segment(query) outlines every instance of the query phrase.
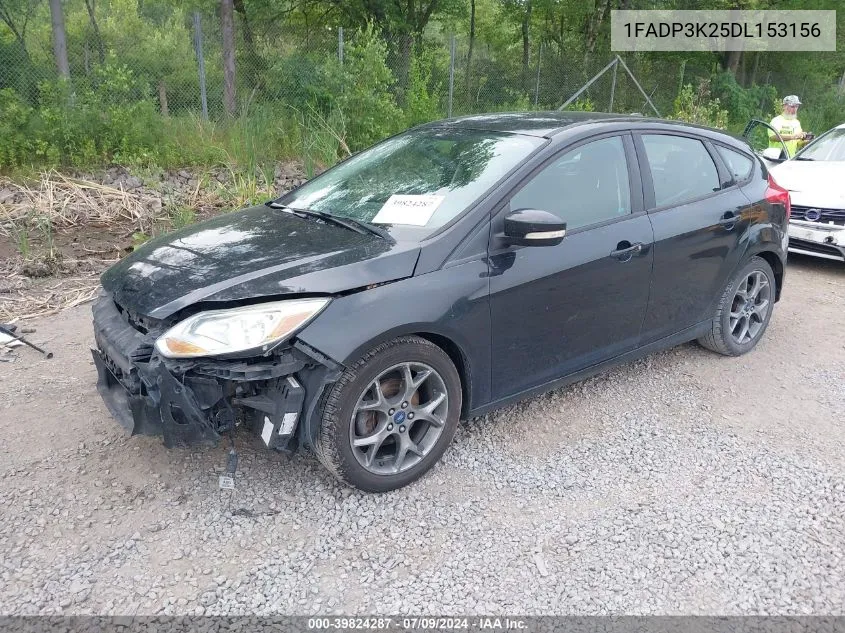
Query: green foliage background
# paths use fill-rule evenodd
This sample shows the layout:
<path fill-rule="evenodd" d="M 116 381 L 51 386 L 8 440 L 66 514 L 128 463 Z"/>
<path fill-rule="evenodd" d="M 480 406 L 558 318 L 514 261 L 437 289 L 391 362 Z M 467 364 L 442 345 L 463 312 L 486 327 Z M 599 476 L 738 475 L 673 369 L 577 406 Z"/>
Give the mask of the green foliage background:
<path fill-rule="evenodd" d="M 0 171 L 60 166 L 86 168 L 114 163 L 163 167 L 224 164 L 253 171 L 281 158 L 302 158 L 308 171 L 326 165 L 406 127 L 447 115 L 449 100 L 450 44 L 454 34 L 455 55 L 452 113 L 556 108 L 610 60 L 609 10 L 654 8 L 652 0 L 343 0 L 239 0 L 234 3 L 237 112 L 224 111 L 220 1 L 201 0 L 65 0 L 63 4 L 71 79 L 57 79 L 49 7 L 47 0 L 0 0 Z M 845 11 L 838 12 L 839 51 L 832 53 L 636 53 L 623 56 L 663 115 L 740 132 L 749 117 L 773 117 L 780 95 L 796 93 L 805 103 L 801 116 L 804 129 L 820 132 L 845 120 L 843 89 L 845 85 Z M 705 8 L 836 9 L 834 0 L 711 0 Z M 614 89 L 613 111 L 649 113 L 645 100 L 621 71 Z M 607 73 L 569 108 L 610 110 L 611 73 Z M 202 27 L 209 120 L 202 117 L 193 14 L 198 13 Z M 701 1 L 667 0 L 659 8 L 704 8 Z M 339 29 L 344 28 L 343 62 L 338 55 Z"/>

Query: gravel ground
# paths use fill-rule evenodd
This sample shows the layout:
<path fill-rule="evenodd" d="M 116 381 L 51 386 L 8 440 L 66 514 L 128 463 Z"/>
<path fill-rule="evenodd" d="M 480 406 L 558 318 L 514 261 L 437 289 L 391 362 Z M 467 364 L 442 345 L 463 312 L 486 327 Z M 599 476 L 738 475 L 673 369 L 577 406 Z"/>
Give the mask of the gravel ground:
<path fill-rule="evenodd" d="M 225 469 L 225 447 L 206 451 L 166 450 L 156 438 L 125 438 L 94 391 L 95 373 L 87 348 L 93 343 L 88 305 L 33 324 L 32 339 L 56 353 L 52 361 L 21 349 L 13 362 L 0 363 L 0 614 L 498 613 L 559 614 L 845 614 L 845 392 L 845 267 L 797 257 L 789 266 L 786 291 L 763 343 L 751 354 L 738 359 L 719 357 L 691 343 L 464 424 L 442 463 L 417 485 L 378 497 L 339 487 L 309 454 L 288 457 L 261 450 L 242 435 L 236 491 L 219 491 L 216 476 Z"/>

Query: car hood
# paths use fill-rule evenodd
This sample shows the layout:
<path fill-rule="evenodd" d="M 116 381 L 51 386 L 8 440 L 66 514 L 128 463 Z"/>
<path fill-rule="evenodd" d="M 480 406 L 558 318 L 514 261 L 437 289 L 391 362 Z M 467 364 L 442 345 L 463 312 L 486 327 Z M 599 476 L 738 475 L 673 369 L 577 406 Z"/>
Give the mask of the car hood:
<path fill-rule="evenodd" d="M 412 276 L 420 250 L 419 243 L 399 243 L 374 235 L 358 233 L 338 226 L 300 217 L 264 205 L 222 215 L 148 242 L 106 271 L 101 278 L 104 289 L 111 293 L 118 304 L 135 313 L 161 320 L 196 302 L 222 302 L 305 293 L 329 294 Z"/>
<path fill-rule="evenodd" d="M 804 206 L 813 206 L 825 208 L 845 208 L 845 183 L 841 177 L 845 170 L 845 163 L 838 161 L 811 161 L 789 160 L 769 169 L 777 183 L 790 191 L 793 204 Z"/>

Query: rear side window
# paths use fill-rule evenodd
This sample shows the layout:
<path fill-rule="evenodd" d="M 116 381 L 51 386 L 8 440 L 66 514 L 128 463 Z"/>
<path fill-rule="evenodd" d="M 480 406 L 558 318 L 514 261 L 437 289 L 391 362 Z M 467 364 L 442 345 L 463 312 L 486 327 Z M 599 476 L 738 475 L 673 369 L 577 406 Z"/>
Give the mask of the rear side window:
<path fill-rule="evenodd" d="M 545 210 L 556 215 L 566 222 L 569 230 L 631 214 L 630 187 L 623 140 L 619 137 L 611 137 L 587 143 L 556 158 L 529 181 L 510 201 L 510 210 L 526 208 Z"/>
<path fill-rule="evenodd" d="M 701 141 L 685 137 L 669 135 L 643 135 L 642 139 L 644 144 L 654 186 L 655 202 L 658 207 L 676 205 L 720 190 L 720 182 L 715 164 Z"/>
<path fill-rule="evenodd" d="M 753 163 L 751 158 L 739 152 L 719 145 L 715 145 L 716 149 L 726 165 L 735 182 L 742 182 L 750 175 L 753 167 Z"/>

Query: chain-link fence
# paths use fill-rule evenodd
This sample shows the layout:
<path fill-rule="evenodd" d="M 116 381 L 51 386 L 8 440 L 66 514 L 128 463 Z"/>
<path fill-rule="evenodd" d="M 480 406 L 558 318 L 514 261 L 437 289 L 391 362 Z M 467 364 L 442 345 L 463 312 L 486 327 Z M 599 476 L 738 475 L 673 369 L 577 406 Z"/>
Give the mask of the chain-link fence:
<path fill-rule="evenodd" d="M 432 29 L 420 37 L 398 35 L 385 38 L 386 64 L 392 74 L 391 89 L 401 104 L 415 71 L 424 73 L 428 92 L 436 97 L 437 112 L 442 116 L 509 109 L 555 109 L 609 62 L 609 58 L 577 58 L 554 44 L 533 41 L 526 49 L 519 41 L 507 46 L 493 46 L 483 39 L 455 36 Z M 98 68 L 128 70 L 143 97 L 154 99 L 163 114 L 191 113 L 216 118 L 224 113 L 224 80 L 220 20 L 215 14 L 182 12 L 178 18 L 159 25 L 139 24 L 139 31 L 124 33 L 125 42 L 115 42 L 112 34 L 107 49 L 102 43 L 103 36 L 88 27 L 75 36 L 69 34 L 67 48 L 72 82 L 96 82 Z M 242 109 L 259 99 L 295 103 L 320 99 L 321 93 L 333 88 L 326 64 L 330 59 L 340 64 L 359 31 L 351 28 L 279 28 L 269 37 L 255 35 L 254 28 L 239 22 L 236 31 L 236 100 Z M 0 88 L 11 88 L 24 95 L 32 105 L 38 105 L 40 85 L 58 78 L 48 24 L 30 30 L 23 42 L 7 36 L 0 46 Z M 578 103 L 583 107 L 621 112 L 644 109 L 647 104 L 628 78 L 610 73 L 598 80 Z M 639 76 L 645 90 L 668 112 L 684 73 L 669 63 L 662 69 L 649 68 L 650 76 Z M 615 86 L 614 102 L 610 103 L 611 86 Z M 636 61 L 631 62 L 636 74 Z"/>

